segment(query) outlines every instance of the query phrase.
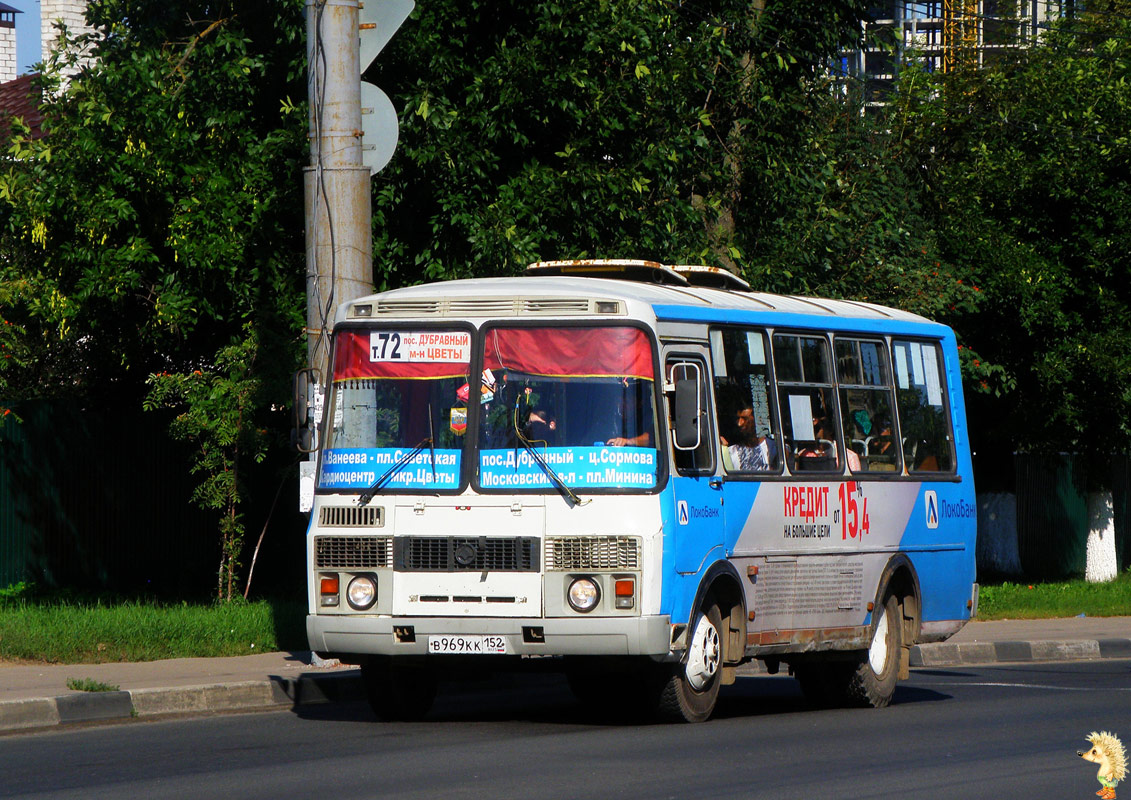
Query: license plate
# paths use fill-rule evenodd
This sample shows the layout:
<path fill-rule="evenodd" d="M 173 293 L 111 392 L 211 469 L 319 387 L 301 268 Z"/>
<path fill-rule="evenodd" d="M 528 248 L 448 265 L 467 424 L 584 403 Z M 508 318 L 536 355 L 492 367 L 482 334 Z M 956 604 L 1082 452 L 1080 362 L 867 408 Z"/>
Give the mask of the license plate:
<path fill-rule="evenodd" d="M 485 635 L 481 636 L 428 636 L 428 652 L 435 654 L 503 654 L 507 653 L 505 637 L 496 635 Z"/>

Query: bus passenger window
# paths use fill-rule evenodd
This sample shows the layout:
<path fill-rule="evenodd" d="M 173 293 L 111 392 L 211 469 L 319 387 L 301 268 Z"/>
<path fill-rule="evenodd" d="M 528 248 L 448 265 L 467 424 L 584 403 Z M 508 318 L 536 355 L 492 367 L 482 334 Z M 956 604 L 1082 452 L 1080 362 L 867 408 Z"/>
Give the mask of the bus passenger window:
<path fill-rule="evenodd" d="M 840 389 L 841 421 L 849 454 L 849 467 L 854 472 L 896 472 L 900 470 L 899 448 L 894 445 L 893 427 L 894 423 L 893 402 L 887 354 L 883 343 L 878 341 L 856 340 L 837 337 L 835 345 L 837 372 Z"/>
<path fill-rule="evenodd" d="M 938 345 L 926 342 L 893 340 L 892 349 L 903 456 L 909 472 L 948 472 L 954 470 L 953 440 L 947 408 L 941 350 Z"/>
<path fill-rule="evenodd" d="M 788 465 L 793 472 L 843 472 L 839 451 L 832 381 L 826 340 L 820 336 L 774 335 L 774 358 L 782 419 L 782 431 Z M 857 461 L 855 452 L 847 456 L 851 466 Z"/>
<path fill-rule="evenodd" d="M 734 329 L 711 330 L 711 345 L 720 451 L 724 467 L 728 473 L 780 472 L 781 458 L 776 421 L 771 401 L 770 382 L 765 334 L 758 331 Z"/>

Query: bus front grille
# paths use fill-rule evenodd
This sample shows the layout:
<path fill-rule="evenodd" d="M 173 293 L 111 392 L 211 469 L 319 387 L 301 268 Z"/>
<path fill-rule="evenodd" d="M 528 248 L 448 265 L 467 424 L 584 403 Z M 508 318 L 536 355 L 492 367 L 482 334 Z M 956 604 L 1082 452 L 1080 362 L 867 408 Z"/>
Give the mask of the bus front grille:
<path fill-rule="evenodd" d="M 315 540 L 315 569 L 343 569 L 348 570 L 386 568 L 392 566 L 392 537 L 332 536 L 317 536 Z"/>
<path fill-rule="evenodd" d="M 531 537 L 433 537 L 412 536 L 396 538 L 395 543 L 395 567 L 398 571 L 415 572 L 440 571 L 470 571 L 537 572 L 539 568 L 539 539 Z"/>
<path fill-rule="evenodd" d="M 548 537 L 546 541 L 546 570 L 568 571 L 579 570 L 639 570 L 640 558 L 640 542 L 638 538 L 625 536 L 579 536 L 575 537 Z"/>

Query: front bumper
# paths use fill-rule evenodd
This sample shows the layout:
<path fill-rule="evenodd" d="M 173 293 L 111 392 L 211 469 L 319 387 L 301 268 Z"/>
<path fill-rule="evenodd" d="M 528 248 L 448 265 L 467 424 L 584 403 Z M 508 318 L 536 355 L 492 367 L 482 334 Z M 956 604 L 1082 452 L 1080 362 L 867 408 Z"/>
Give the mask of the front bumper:
<path fill-rule="evenodd" d="M 428 637 L 432 635 L 500 635 L 507 639 L 507 655 L 536 655 L 667 656 L 671 651 L 671 624 L 667 615 L 612 618 L 472 618 L 466 619 L 366 616 L 352 615 L 307 615 L 307 631 L 311 649 L 318 652 L 365 655 L 427 655 Z"/>

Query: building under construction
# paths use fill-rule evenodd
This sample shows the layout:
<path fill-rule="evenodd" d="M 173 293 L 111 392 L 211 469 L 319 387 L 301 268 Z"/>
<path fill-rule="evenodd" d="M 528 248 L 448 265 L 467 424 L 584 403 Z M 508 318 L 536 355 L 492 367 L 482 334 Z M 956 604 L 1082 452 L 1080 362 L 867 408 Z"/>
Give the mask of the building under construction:
<path fill-rule="evenodd" d="M 1073 0 L 935 0 L 927 2 L 886 1 L 872 5 L 864 26 L 863 47 L 843 55 L 841 67 L 849 82 L 863 88 L 866 104 L 880 104 L 889 95 L 901 65 L 911 59 L 918 60 L 932 71 L 951 71 L 963 64 L 982 65 L 1036 41 L 1054 20 L 1071 11 Z"/>

